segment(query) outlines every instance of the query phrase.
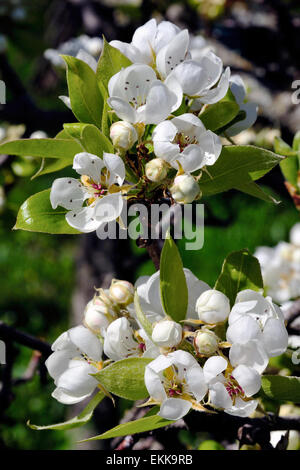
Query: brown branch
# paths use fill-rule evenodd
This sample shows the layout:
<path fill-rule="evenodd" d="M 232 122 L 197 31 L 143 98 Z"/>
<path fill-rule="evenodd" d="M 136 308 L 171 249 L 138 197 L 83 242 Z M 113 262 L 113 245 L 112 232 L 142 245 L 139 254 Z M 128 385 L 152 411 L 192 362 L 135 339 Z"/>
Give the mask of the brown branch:
<path fill-rule="evenodd" d="M 33 336 L 26 333 L 20 331 L 10 326 L 9 326 L 2 322 L 0 322 L 0 338 L 5 342 L 9 341 L 10 342 L 14 342 L 18 343 L 22 345 L 38 351 L 47 357 L 51 354 L 51 346 L 46 342 Z"/>

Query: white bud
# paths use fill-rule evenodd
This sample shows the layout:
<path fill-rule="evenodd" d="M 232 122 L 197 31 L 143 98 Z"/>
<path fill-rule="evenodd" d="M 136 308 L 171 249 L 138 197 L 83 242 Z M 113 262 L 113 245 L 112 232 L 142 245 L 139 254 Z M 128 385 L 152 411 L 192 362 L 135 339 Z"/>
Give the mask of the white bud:
<path fill-rule="evenodd" d="M 133 302 L 134 298 L 134 286 L 129 282 L 121 280 L 113 280 L 110 287 L 109 292 L 109 294 L 112 300 L 116 303 L 121 305 L 125 307 Z"/>
<path fill-rule="evenodd" d="M 47 133 L 43 131 L 39 130 L 35 131 L 30 135 L 31 140 L 32 139 L 44 139 L 48 137 Z"/>
<path fill-rule="evenodd" d="M 148 179 L 153 182 L 159 182 L 163 180 L 167 177 L 168 167 L 167 163 L 162 159 L 160 158 L 155 158 L 147 163 L 145 167 L 145 172 Z"/>
<path fill-rule="evenodd" d="M 177 345 L 181 342 L 182 338 L 182 329 L 181 325 L 173 321 L 167 320 L 160 320 L 154 327 L 152 333 L 152 339 L 157 346 L 163 347 L 167 347 L 171 348 Z"/>
<path fill-rule="evenodd" d="M 112 141 L 114 146 L 122 150 L 127 150 L 131 148 L 133 144 L 137 141 L 138 135 L 136 130 L 133 125 L 125 121 L 119 121 L 112 124 L 110 128 L 110 137 Z"/>
<path fill-rule="evenodd" d="M 201 294 L 196 303 L 196 309 L 199 319 L 206 323 L 212 324 L 225 321 L 230 313 L 230 304 L 229 300 L 226 295 L 219 291 L 215 290 L 207 290 Z"/>
<path fill-rule="evenodd" d="M 296 223 L 292 228 L 290 232 L 290 241 L 293 245 L 300 246 L 300 223 Z"/>
<path fill-rule="evenodd" d="M 200 192 L 199 186 L 193 176 L 187 174 L 183 174 L 176 177 L 172 186 L 170 189 L 173 199 L 178 203 L 184 204 L 193 202 L 196 199 Z"/>
<path fill-rule="evenodd" d="M 200 330 L 196 332 L 196 335 L 194 339 L 194 345 L 196 350 L 198 354 L 206 356 L 210 356 L 214 354 L 218 349 L 218 338 L 214 332 L 209 330 Z"/>
<path fill-rule="evenodd" d="M 110 323 L 109 316 L 109 311 L 107 306 L 100 298 L 95 298 L 88 303 L 85 310 L 84 315 L 84 322 L 86 326 L 96 333 L 102 333 L 106 330 Z"/>

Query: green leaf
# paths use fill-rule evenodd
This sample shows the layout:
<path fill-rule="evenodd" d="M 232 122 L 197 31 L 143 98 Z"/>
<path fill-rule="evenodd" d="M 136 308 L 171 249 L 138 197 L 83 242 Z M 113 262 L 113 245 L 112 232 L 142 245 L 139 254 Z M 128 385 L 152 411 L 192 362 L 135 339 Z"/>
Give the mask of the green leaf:
<path fill-rule="evenodd" d="M 41 192 L 35 194 L 27 199 L 22 205 L 19 210 L 16 223 L 13 229 L 20 229 L 28 231 L 40 232 L 54 234 L 76 234 L 80 233 L 69 225 L 66 220 L 65 217 L 67 210 L 60 207 L 53 211 L 50 201 L 50 188 Z"/>
<path fill-rule="evenodd" d="M 141 433 L 149 431 L 170 425 L 175 422 L 170 420 L 165 419 L 157 415 L 141 418 L 132 422 L 123 423 L 100 435 L 81 441 L 82 442 L 90 441 L 95 440 L 106 439 Z"/>
<path fill-rule="evenodd" d="M 101 157 L 103 156 L 103 152 L 111 153 L 115 152 L 113 146 L 110 140 L 95 126 L 90 124 L 78 123 L 65 123 L 64 126 L 64 130 L 75 140 L 82 146 L 83 151 L 85 151 Z"/>
<path fill-rule="evenodd" d="M 93 375 L 106 390 L 116 395 L 129 400 L 136 400 L 143 399 L 149 396 L 149 394 L 144 383 L 144 379 L 145 367 L 154 359 L 148 358 L 137 357 L 135 358 L 129 358 L 118 361 L 106 367 L 97 373 Z"/>
<path fill-rule="evenodd" d="M 293 150 L 297 152 L 299 152 L 300 150 L 300 131 L 298 131 L 295 135 L 293 141 Z"/>
<path fill-rule="evenodd" d="M 277 155 L 270 151 L 252 146 L 232 146 L 223 146 L 221 154 L 216 163 L 212 166 L 208 167 L 209 174 L 204 171 L 199 183 L 203 196 L 208 196 L 216 194 L 236 188 L 241 189 L 245 185 L 262 177 L 276 165 L 282 161 L 283 157 Z"/>
<path fill-rule="evenodd" d="M 72 162 L 75 154 L 81 152 L 82 150 L 81 146 L 73 140 L 67 139 L 19 139 L 21 140 L 11 141 L 4 144 L 0 145 L 0 153 L 3 154 L 23 156 L 27 156 L 56 159 L 63 159 Z"/>
<path fill-rule="evenodd" d="M 237 115 L 239 111 L 239 106 L 231 96 L 227 95 L 220 101 L 212 105 L 208 105 L 204 110 L 199 116 L 199 117 L 207 129 L 215 131 L 224 127 L 232 121 Z"/>
<path fill-rule="evenodd" d="M 132 62 L 117 49 L 113 47 L 103 37 L 103 46 L 101 55 L 98 63 L 96 75 L 101 89 L 102 87 L 107 90 L 109 81 L 111 77 L 117 73 L 122 69 L 132 65 Z"/>
<path fill-rule="evenodd" d="M 161 255 L 160 266 L 160 287 L 162 303 L 164 309 L 167 315 L 168 315 L 174 320 L 178 322 L 184 319 L 186 315 L 188 303 L 188 291 L 182 261 L 177 247 L 171 237 L 165 239 L 165 241 Z"/>
<path fill-rule="evenodd" d="M 36 430 L 66 430 L 71 429 L 82 426 L 88 422 L 91 418 L 94 410 L 97 406 L 103 399 L 105 397 L 104 393 L 100 391 L 94 396 L 88 404 L 79 415 L 65 422 L 54 424 L 52 425 L 40 426 L 32 424 L 28 420 L 27 424 L 31 429 Z"/>
<path fill-rule="evenodd" d="M 96 75 L 90 67 L 83 61 L 74 57 L 63 55 L 62 57 L 65 61 L 67 65 L 67 79 L 72 111 L 78 120 L 81 122 L 93 124 L 100 128 L 103 109 L 103 97 L 97 82 Z"/>
<path fill-rule="evenodd" d="M 235 186 L 235 189 L 267 202 L 271 202 L 275 204 L 279 204 L 281 202 L 272 196 L 263 191 L 260 186 L 255 183 L 254 181 L 250 181 L 250 182 Z"/>
<path fill-rule="evenodd" d="M 275 137 L 274 142 L 274 151 L 280 155 L 287 156 L 292 156 L 297 154 L 298 153 L 289 146 L 283 139 L 279 137 Z"/>
<path fill-rule="evenodd" d="M 280 163 L 281 170 L 284 177 L 288 182 L 297 187 L 298 174 L 299 168 L 299 164 L 297 148 L 298 144 L 298 138 L 296 134 L 293 144 L 293 149 L 284 141 L 279 137 L 275 137 L 274 142 L 274 150 L 279 154 L 288 157 Z"/>
<path fill-rule="evenodd" d="M 134 300 L 135 310 L 137 318 L 141 326 L 144 330 L 149 338 L 151 339 L 152 335 L 152 325 L 150 321 L 148 320 L 146 316 L 142 310 L 139 299 L 137 291 L 135 293 Z"/>
<path fill-rule="evenodd" d="M 248 250 L 244 249 L 232 253 L 228 255 L 223 264 L 221 274 L 217 280 L 214 288 L 224 293 L 230 300 L 231 306 L 234 304 L 238 292 L 247 289 L 251 289 L 257 291 L 263 289 L 263 282 L 259 263 L 257 259 L 250 254 Z"/>
<path fill-rule="evenodd" d="M 262 378 L 262 386 L 261 391 L 264 395 L 273 400 L 282 402 L 283 401 L 290 401 L 294 403 L 300 403 L 300 378 L 291 376 L 281 376 L 263 375 Z"/>
<path fill-rule="evenodd" d="M 200 451 L 207 450 L 225 450 L 225 449 L 221 444 L 216 441 L 212 440 L 206 440 L 202 442 L 201 442 L 199 446 L 198 445 L 198 450 L 202 450 Z"/>

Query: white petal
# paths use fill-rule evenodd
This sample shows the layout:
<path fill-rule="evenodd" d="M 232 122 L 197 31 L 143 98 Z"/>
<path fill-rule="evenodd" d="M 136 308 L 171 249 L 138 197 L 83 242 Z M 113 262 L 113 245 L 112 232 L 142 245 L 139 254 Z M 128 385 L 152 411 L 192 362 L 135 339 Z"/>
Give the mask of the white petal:
<path fill-rule="evenodd" d="M 203 371 L 206 382 L 208 383 L 227 368 L 227 363 L 226 359 L 220 356 L 214 356 L 207 359 L 203 367 Z"/>
<path fill-rule="evenodd" d="M 91 69 L 95 72 L 96 72 L 97 68 L 97 62 L 93 56 L 84 50 L 82 49 L 80 49 L 76 57 L 84 62 L 88 65 L 89 65 Z"/>
<path fill-rule="evenodd" d="M 189 37 L 188 30 L 183 30 L 173 38 L 171 42 L 161 49 L 158 53 L 156 62 L 157 68 L 161 76 L 164 78 L 178 65 L 184 60 L 186 59 L 189 43 Z"/>
<path fill-rule="evenodd" d="M 152 56 L 151 49 L 154 42 L 157 29 L 156 19 L 151 19 L 142 26 L 137 28 L 132 38 L 132 43 L 135 47 L 139 49 L 142 54 L 145 61 L 151 62 Z"/>
<path fill-rule="evenodd" d="M 187 146 L 177 159 L 180 164 L 183 168 L 184 171 L 188 173 L 196 171 L 198 169 L 202 168 L 205 164 L 204 154 L 200 146 L 196 144 L 192 144 Z M 173 167 L 178 168 L 177 160 L 171 164 Z"/>
<path fill-rule="evenodd" d="M 184 93 L 190 96 L 196 95 L 200 95 L 203 90 L 209 85 L 209 80 L 208 75 L 204 68 L 198 63 L 192 60 L 188 60 L 178 65 L 175 69 L 169 76 L 172 77 L 176 77 L 181 86 Z"/>
<path fill-rule="evenodd" d="M 263 331 L 263 344 L 267 352 L 270 357 L 274 357 L 284 353 L 286 351 L 288 344 L 288 334 L 286 328 L 284 324 L 281 320 L 273 318 L 269 318 L 266 322 Z"/>
<path fill-rule="evenodd" d="M 224 385 L 220 382 L 215 382 L 209 389 L 209 397 L 210 401 L 214 406 L 225 409 L 231 407 L 232 405 L 232 401 Z"/>
<path fill-rule="evenodd" d="M 181 31 L 179 27 L 178 27 L 174 24 L 168 21 L 163 21 L 158 24 L 154 42 L 153 47 L 154 50 L 156 54 L 157 54 L 159 50 L 165 46 Z"/>
<path fill-rule="evenodd" d="M 145 381 L 145 385 L 148 391 L 149 395 L 159 402 L 161 402 L 166 399 L 167 396 L 162 383 L 162 377 L 148 366 L 146 366 L 144 379 Z"/>
<path fill-rule="evenodd" d="M 122 211 L 123 205 L 123 199 L 121 193 L 109 193 L 101 198 L 96 202 L 95 209 L 95 214 L 97 221 L 101 223 L 108 222 L 115 220 L 120 216 Z"/>
<path fill-rule="evenodd" d="M 246 97 L 246 89 L 245 84 L 243 80 L 240 75 L 235 74 L 231 76 L 230 81 L 230 89 L 234 95 L 235 99 L 238 104 L 242 104 L 244 101 Z"/>
<path fill-rule="evenodd" d="M 87 357 L 96 361 L 100 361 L 102 354 L 102 345 L 96 334 L 95 336 L 89 329 L 84 327 L 83 325 L 79 325 L 79 326 L 72 328 L 68 331 L 69 336 L 73 344 L 82 352 L 87 355 Z"/>
<path fill-rule="evenodd" d="M 200 280 L 188 269 L 184 267 L 184 271 L 188 289 L 188 306 L 186 318 L 198 318 L 195 307 L 198 297 L 206 290 L 211 288 L 204 282 Z"/>
<path fill-rule="evenodd" d="M 175 93 L 171 92 L 165 84 L 158 80 L 152 82 L 151 87 L 148 94 L 144 112 L 145 118 L 143 122 L 146 124 L 157 124 L 166 119 L 170 114 L 173 109 L 175 103 L 177 103 L 177 98 Z"/>
<path fill-rule="evenodd" d="M 71 358 L 75 355 L 74 351 L 65 349 L 67 350 L 56 351 L 49 356 L 45 363 L 46 366 L 49 374 L 53 379 L 57 379 L 68 367 L 69 362 Z"/>
<path fill-rule="evenodd" d="M 216 134 L 211 131 L 207 131 L 202 134 L 199 144 L 204 154 L 204 165 L 213 165 L 217 160 L 220 155 L 222 148 L 221 140 Z"/>
<path fill-rule="evenodd" d="M 114 96 L 110 98 L 107 101 L 109 105 L 115 112 L 120 119 L 122 119 L 131 123 L 135 123 L 137 118 L 136 113 L 132 106 L 127 102 L 123 99 Z"/>
<path fill-rule="evenodd" d="M 239 398 L 237 398 L 235 402 L 235 405 L 230 407 L 230 408 L 225 409 L 225 412 L 231 415 L 245 418 L 251 416 L 255 410 L 258 404 L 258 400 L 254 400 L 248 401 L 246 402 Z"/>
<path fill-rule="evenodd" d="M 86 192 L 83 186 L 78 179 L 70 178 L 59 178 L 54 181 L 51 188 L 50 197 L 50 201 L 54 210 L 59 206 L 61 206 L 67 209 L 76 209 L 81 208 L 86 197 Z"/>
<path fill-rule="evenodd" d="M 180 106 L 182 102 L 183 96 L 183 91 L 181 86 L 178 80 L 174 77 L 170 75 L 165 79 L 164 83 L 171 92 L 172 99 L 171 104 L 171 112 L 176 111 Z"/>
<path fill-rule="evenodd" d="M 172 143 L 177 133 L 177 129 L 175 125 L 170 121 L 163 121 L 155 127 L 153 134 L 154 152 L 157 157 L 162 158 L 166 161 L 171 162 L 179 153 L 179 148 L 177 144 Z"/>
<path fill-rule="evenodd" d="M 109 186 L 115 183 L 117 183 L 121 186 L 123 184 L 125 177 L 125 166 L 123 160 L 117 155 L 112 154 L 103 152 L 103 158 L 106 168 L 109 170 L 110 174 L 109 180 L 108 182 Z"/>
<path fill-rule="evenodd" d="M 260 390 L 261 386 L 261 377 L 259 373 L 254 369 L 244 365 L 239 365 L 233 370 L 232 375 L 244 391 L 246 396 L 249 397 L 254 395 Z"/>
<path fill-rule="evenodd" d="M 117 49 L 131 61 L 134 62 L 141 62 L 143 61 L 143 57 L 141 53 L 133 44 L 129 44 L 121 41 L 115 40 L 109 42 L 109 44 L 113 47 Z"/>
<path fill-rule="evenodd" d="M 95 206 L 93 205 L 91 206 L 83 207 L 82 209 L 69 211 L 65 216 L 67 221 L 70 226 L 84 233 L 88 233 L 96 230 L 102 222 L 96 219 L 95 210 Z"/>
<path fill-rule="evenodd" d="M 67 108 L 71 109 L 71 102 L 69 96 L 60 95 L 58 98 L 64 103 Z"/>
<path fill-rule="evenodd" d="M 206 92 L 201 97 L 201 102 L 205 104 L 212 104 L 216 103 L 221 100 L 225 96 L 227 92 L 229 87 L 230 69 L 228 68 L 227 68 L 221 77 L 220 81 L 216 87 Z"/>
<path fill-rule="evenodd" d="M 230 325 L 227 330 L 227 340 L 231 343 L 235 343 L 235 342 L 243 344 L 251 340 L 256 339 L 260 340 L 262 335 L 260 327 L 254 319 L 248 315 L 245 315 Z"/>
<path fill-rule="evenodd" d="M 211 51 L 210 51 L 202 57 L 199 63 L 207 73 L 208 75 L 208 80 L 207 87 L 211 87 L 215 85 L 219 80 L 222 72 L 223 67 L 223 63 L 221 59 Z"/>
<path fill-rule="evenodd" d="M 165 369 L 171 366 L 172 366 L 173 362 L 171 358 L 168 356 L 161 355 L 153 361 L 148 365 L 147 364 L 147 368 L 149 368 L 156 373 L 162 372 Z"/>
<path fill-rule="evenodd" d="M 95 183 L 100 183 L 101 172 L 104 166 L 103 160 L 95 155 L 85 152 L 81 152 L 83 153 L 76 154 L 74 158 L 73 164 L 73 168 L 78 174 L 82 175 L 86 175 L 90 177 Z"/>
<path fill-rule="evenodd" d="M 92 393 L 98 383 L 97 380 L 88 374 L 96 373 L 97 369 L 83 361 L 77 361 L 82 363 L 77 367 L 73 367 L 64 372 L 58 379 L 56 383 L 57 387 L 62 389 L 66 392 L 72 395 L 79 397 Z"/>
<path fill-rule="evenodd" d="M 188 413 L 192 406 L 192 405 L 189 401 L 177 398 L 168 398 L 162 402 L 160 410 L 158 413 L 158 415 L 166 419 L 173 420 L 178 420 L 180 419 Z"/>
<path fill-rule="evenodd" d="M 187 369 L 186 374 L 186 381 L 190 391 L 194 396 L 197 401 L 201 401 L 207 392 L 207 386 L 204 379 L 204 374 L 199 364 L 194 364 L 193 366 Z"/>
<path fill-rule="evenodd" d="M 70 405 L 78 403 L 89 397 L 91 393 L 81 396 L 74 396 L 71 394 L 60 388 L 56 388 L 52 393 L 52 397 L 54 398 L 59 402 L 63 404 Z"/>
<path fill-rule="evenodd" d="M 229 354 L 229 358 L 230 362 L 234 367 L 240 364 L 243 364 L 253 368 L 260 373 L 264 371 L 268 364 L 269 359 L 267 354 L 261 343 L 257 340 L 251 340 L 244 344 L 234 343 L 230 349 Z"/>
<path fill-rule="evenodd" d="M 168 358 L 172 360 L 173 365 L 178 365 L 178 364 L 186 368 L 187 369 L 198 364 L 194 357 L 189 353 L 186 351 L 180 350 L 175 351 L 175 352 L 168 354 Z"/>
<path fill-rule="evenodd" d="M 227 129 L 226 128 L 226 133 L 230 136 L 234 136 L 238 134 L 244 130 L 249 129 L 256 122 L 257 116 L 258 106 L 254 103 L 245 103 L 240 105 L 240 110 L 245 112 L 246 113 L 246 117 L 242 120 L 233 125 Z"/>

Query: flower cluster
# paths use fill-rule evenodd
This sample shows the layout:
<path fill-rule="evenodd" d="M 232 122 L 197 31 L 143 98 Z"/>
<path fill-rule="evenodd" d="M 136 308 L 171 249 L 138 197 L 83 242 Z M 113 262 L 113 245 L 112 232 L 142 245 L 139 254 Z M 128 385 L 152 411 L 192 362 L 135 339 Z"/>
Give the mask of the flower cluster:
<path fill-rule="evenodd" d="M 250 289 L 239 292 L 232 308 L 225 294 L 210 287 L 198 278 L 188 269 L 184 269 L 188 291 L 188 306 L 185 320 L 179 323 L 166 316 L 161 302 L 159 286 L 160 273 L 139 278 L 135 287 L 127 281 L 113 280 L 109 289 L 99 289 L 94 297 L 88 304 L 84 313 L 83 325 L 72 328 L 60 336 L 52 346 L 53 352 L 46 362 L 49 373 L 54 379 L 56 387 L 52 397 L 65 404 L 76 403 L 91 395 L 98 384 L 95 374 L 115 361 L 134 357 L 150 358 L 144 370 L 144 381 L 149 397 L 144 405 L 160 405 L 159 415 L 170 420 L 180 419 L 192 409 L 203 411 L 223 410 L 228 414 L 247 417 L 255 411 L 258 401 L 255 397 L 261 386 L 261 375 L 267 367 L 269 358 L 282 354 L 286 350 L 288 338 L 281 310 L 270 298 Z M 133 301 L 135 289 L 139 299 L 139 304 L 145 318 L 151 328 L 145 332 Z"/>
<path fill-rule="evenodd" d="M 96 230 L 109 220 L 97 211 L 104 198 L 106 207 L 110 197 L 112 202 L 111 221 L 119 218 L 122 205 L 121 199 L 146 199 L 151 203 L 163 196 L 173 203 L 187 204 L 201 197 L 201 178 L 204 171 L 209 174 L 208 167 L 213 166 L 220 156 L 222 149 L 221 137 L 205 127 L 201 119 L 202 114 L 208 107 L 217 103 L 229 93 L 239 106 L 242 118 L 228 128 L 228 136 L 233 136 L 252 125 L 256 118 L 256 106 L 246 102 L 246 89 L 240 76 L 230 76 L 230 68 L 223 69 L 222 60 L 209 48 L 201 37 L 191 38 L 187 30 L 181 30 L 171 22 L 163 21 L 159 24 L 152 19 L 135 31 L 130 44 L 115 40 L 109 44 L 120 51 L 131 63 L 110 78 L 107 93 L 112 122 L 109 136 L 113 152 L 97 156 L 84 153 L 75 156 L 73 168 L 82 175 L 80 183 L 72 179 L 54 181 L 51 193 L 51 202 L 54 209 L 59 205 L 67 209 L 66 220 L 71 226 L 83 232 Z M 79 58 L 95 69 L 95 62 L 81 52 Z M 61 97 L 65 104 L 70 107 L 70 97 Z M 122 170 L 121 175 L 115 172 L 115 166 Z"/>
<path fill-rule="evenodd" d="M 300 224 L 298 223 L 292 227 L 290 234 L 290 242 L 281 242 L 272 248 L 264 246 L 257 248 L 255 256 L 259 259 L 265 286 L 269 295 L 278 303 L 283 303 L 300 297 Z"/>

